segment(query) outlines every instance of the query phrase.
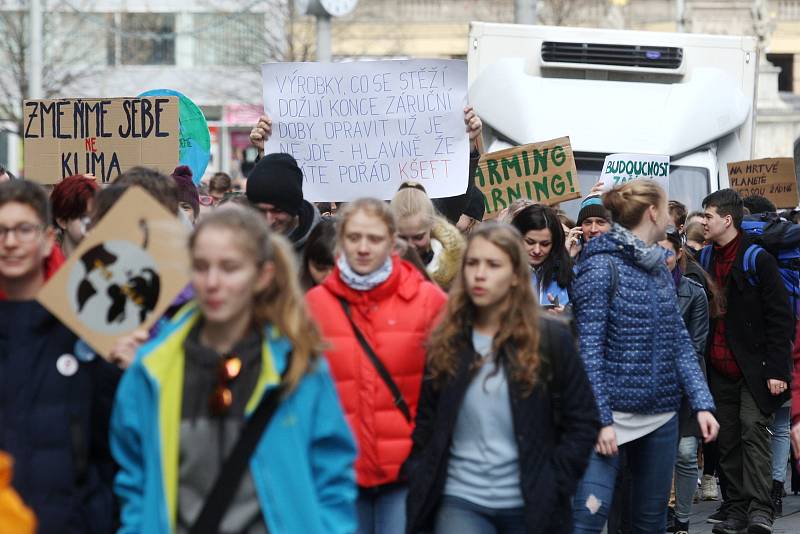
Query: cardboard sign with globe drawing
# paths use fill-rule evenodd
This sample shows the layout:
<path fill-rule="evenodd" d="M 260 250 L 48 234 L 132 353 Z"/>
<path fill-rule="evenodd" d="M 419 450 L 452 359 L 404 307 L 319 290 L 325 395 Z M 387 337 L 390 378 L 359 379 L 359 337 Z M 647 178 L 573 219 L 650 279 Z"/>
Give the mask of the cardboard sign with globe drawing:
<path fill-rule="evenodd" d="M 133 187 L 126 192 L 92 231 L 87 235 L 62 268 L 50 279 L 37 296 L 37 300 L 100 354 L 107 357 L 118 337 L 130 333 L 139 328 L 149 329 L 165 311 L 189 281 L 188 231 L 178 219 L 141 188 Z"/>

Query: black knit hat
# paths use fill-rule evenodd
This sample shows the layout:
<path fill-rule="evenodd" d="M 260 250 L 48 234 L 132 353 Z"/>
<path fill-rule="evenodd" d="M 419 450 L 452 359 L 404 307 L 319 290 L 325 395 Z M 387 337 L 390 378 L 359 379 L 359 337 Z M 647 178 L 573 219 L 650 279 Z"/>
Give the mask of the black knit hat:
<path fill-rule="evenodd" d="M 252 204 L 267 203 L 291 215 L 299 215 L 303 202 L 302 183 L 302 172 L 296 161 L 291 155 L 284 153 L 276 153 L 267 155 L 259 161 L 250 173 L 247 180 L 246 191 L 247 200 Z"/>
<path fill-rule="evenodd" d="M 600 196 L 590 196 L 583 200 L 578 216 L 577 223 L 580 226 L 585 219 L 591 217 L 598 217 L 603 219 L 610 223 L 612 219 L 609 211 L 605 207 Z"/>

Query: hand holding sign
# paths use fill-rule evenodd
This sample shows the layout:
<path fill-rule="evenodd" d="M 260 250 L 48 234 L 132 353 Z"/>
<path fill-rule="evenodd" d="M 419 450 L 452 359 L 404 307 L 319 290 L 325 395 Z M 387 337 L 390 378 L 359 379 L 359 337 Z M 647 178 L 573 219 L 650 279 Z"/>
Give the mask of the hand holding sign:
<path fill-rule="evenodd" d="M 464 109 L 466 105 L 467 71 L 465 62 L 454 60 L 410 60 L 339 63 L 275 63 L 263 65 L 265 111 L 272 120 L 272 134 L 263 147 L 266 153 L 283 152 L 291 154 L 298 162 L 304 173 L 303 196 L 310 201 L 344 201 L 366 196 L 387 199 L 392 197 L 402 182 L 412 180 L 423 182 L 430 196 L 436 198 L 464 194 L 468 183 L 469 141 L 464 123 Z M 470 134 L 480 130 L 478 117 L 469 117 Z M 254 131 L 253 142 L 260 143 L 261 133 Z"/>

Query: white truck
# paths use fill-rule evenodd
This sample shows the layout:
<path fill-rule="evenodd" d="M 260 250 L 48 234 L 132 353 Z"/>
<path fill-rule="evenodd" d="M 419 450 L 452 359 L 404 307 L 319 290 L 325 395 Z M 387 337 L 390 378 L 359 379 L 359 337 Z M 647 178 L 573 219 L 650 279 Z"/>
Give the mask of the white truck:
<path fill-rule="evenodd" d="M 487 152 L 568 135 L 575 153 L 582 194 L 586 195 L 599 177 L 605 156 L 611 153 L 663 154 L 671 157 L 669 198 L 681 201 L 691 209 L 698 209 L 705 194 L 728 186 L 727 163 L 752 158 L 758 64 L 756 38 L 636 31 L 538 26 L 473 22 L 470 29 L 468 60 L 469 74 L 469 98 L 484 122 L 484 142 Z M 563 203 L 561 207 L 575 217 L 580 200 Z"/>

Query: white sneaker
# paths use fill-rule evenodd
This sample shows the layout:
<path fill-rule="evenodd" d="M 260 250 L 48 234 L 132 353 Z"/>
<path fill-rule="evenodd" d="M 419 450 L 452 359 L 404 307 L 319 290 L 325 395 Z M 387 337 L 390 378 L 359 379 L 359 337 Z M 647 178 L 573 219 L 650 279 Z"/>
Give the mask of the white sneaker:
<path fill-rule="evenodd" d="M 701 496 L 704 501 L 714 501 L 719 499 L 719 495 L 716 478 L 711 475 L 706 475 L 704 474 L 702 478 L 701 487 Z"/>

